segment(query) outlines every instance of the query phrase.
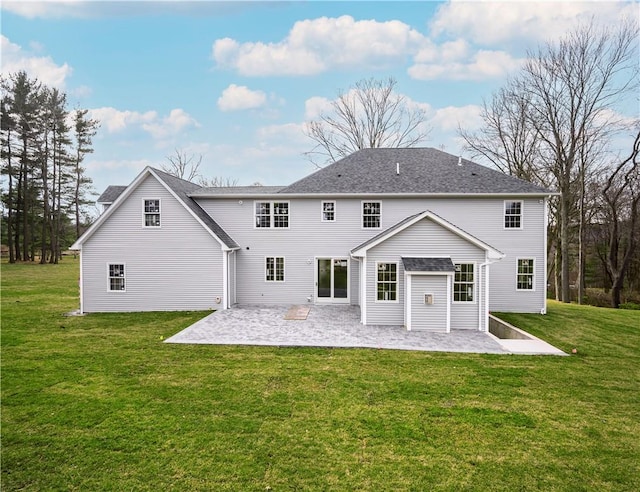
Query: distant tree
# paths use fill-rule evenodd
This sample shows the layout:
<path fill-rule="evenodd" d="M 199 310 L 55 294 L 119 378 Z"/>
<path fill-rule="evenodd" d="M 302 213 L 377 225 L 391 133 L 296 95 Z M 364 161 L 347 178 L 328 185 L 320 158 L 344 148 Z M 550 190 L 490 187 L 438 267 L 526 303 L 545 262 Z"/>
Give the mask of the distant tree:
<path fill-rule="evenodd" d="M 75 154 L 73 163 L 74 171 L 74 189 L 73 204 L 74 210 L 76 239 L 81 235 L 81 222 L 82 208 L 90 203 L 86 195 L 91 192 L 92 179 L 85 174 L 85 170 L 82 164 L 86 155 L 93 152 L 92 141 L 99 127 L 99 122 L 88 117 L 88 110 L 77 109 L 73 114 L 74 122 L 75 148 Z"/>
<path fill-rule="evenodd" d="M 208 178 L 203 176 L 200 172 L 200 167 L 203 157 L 202 155 L 188 154 L 185 150 L 176 148 L 173 155 L 167 156 L 168 163 L 162 165 L 161 169 L 165 172 L 171 175 L 187 181 L 194 182 L 204 187 L 225 187 L 236 186 L 238 181 L 237 179 L 225 177 L 216 177 Z"/>
<path fill-rule="evenodd" d="M 612 307 L 617 308 L 621 301 L 621 294 L 624 283 L 624 278 L 636 249 L 636 243 L 637 231 L 640 227 L 640 131 L 635 139 L 631 155 L 619 163 L 607 178 L 602 193 L 604 200 L 602 222 L 607 225 L 608 239 L 608 252 L 604 264 L 611 281 L 611 289 Z"/>
<path fill-rule="evenodd" d="M 426 124 L 426 113 L 424 109 L 412 103 L 404 96 L 395 92 L 396 79 L 376 80 L 372 78 L 359 81 L 346 92 L 340 91 L 337 98 L 331 102 L 330 110 L 321 114 L 317 120 L 306 123 L 305 134 L 315 142 L 314 148 L 305 155 L 318 167 L 348 155 L 359 149 L 390 147 L 413 147 L 426 139 L 431 131 Z"/>

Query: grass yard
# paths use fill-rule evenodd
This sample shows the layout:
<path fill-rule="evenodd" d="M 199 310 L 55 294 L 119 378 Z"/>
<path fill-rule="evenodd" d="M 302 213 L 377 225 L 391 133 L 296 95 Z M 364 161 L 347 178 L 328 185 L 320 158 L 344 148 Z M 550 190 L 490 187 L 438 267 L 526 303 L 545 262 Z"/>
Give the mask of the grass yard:
<path fill-rule="evenodd" d="M 355 349 L 318 349 L 167 345 L 161 341 L 202 317 L 205 313 L 100 314 L 65 319 L 61 314 L 77 308 L 78 261 L 65 258 L 61 265 L 2 265 L 1 395 L 2 399 L 1 490 L 277 490 L 557 490 L 640 491 L 640 312 L 549 303 L 549 315 L 505 315 L 504 319 L 569 352 L 575 346 L 579 352 L 569 357 L 454 354 Z"/>

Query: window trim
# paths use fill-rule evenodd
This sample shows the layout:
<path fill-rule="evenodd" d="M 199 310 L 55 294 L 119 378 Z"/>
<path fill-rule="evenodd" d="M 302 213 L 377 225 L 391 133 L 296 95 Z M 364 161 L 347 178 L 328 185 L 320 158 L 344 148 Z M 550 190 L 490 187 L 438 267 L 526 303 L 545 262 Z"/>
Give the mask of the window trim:
<path fill-rule="evenodd" d="M 286 261 L 285 256 L 264 256 L 264 279 L 265 283 L 285 283 L 286 279 Z M 268 279 L 268 273 L 267 262 L 269 259 L 273 259 L 274 265 L 273 279 L 271 280 Z M 277 280 L 277 262 L 278 258 L 282 260 L 282 280 Z"/>
<path fill-rule="evenodd" d="M 399 263 L 398 261 L 384 260 L 380 260 L 375 262 L 375 268 L 374 299 L 374 303 L 391 304 L 398 304 L 400 296 L 400 286 L 399 277 L 400 279 Z M 392 300 L 378 299 L 378 288 L 379 282 L 381 282 L 378 278 L 378 270 L 380 264 L 390 264 L 395 265 L 395 271 L 396 275 L 395 282 L 389 281 L 381 281 L 388 284 L 395 283 L 395 295 L 396 293 L 395 299 Z"/>
<path fill-rule="evenodd" d="M 362 200 L 360 208 L 361 215 L 361 219 L 360 224 L 362 230 L 378 230 L 382 228 L 382 200 Z M 378 227 L 364 227 L 364 220 L 365 216 L 364 211 L 364 203 L 377 203 L 379 206 L 378 223 Z"/>
<path fill-rule="evenodd" d="M 524 227 L 524 200 L 504 200 L 503 203 L 503 230 L 522 230 Z M 507 222 L 506 220 L 508 215 L 507 212 L 507 205 L 513 203 L 520 203 L 520 212 L 518 215 L 514 214 L 509 214 L 510 217 L 518 216 L 520 220 L 519 221 L 519 227 L 507 227 Z"/>
<path fill-rule="evenodd" d="M 321 216 L 321 222 L 336 222 L 337 214 L 337 204 L 335 200 L 322 200 L 321 203 L 321 208 L 320 212 Z M 333 219 L 329 220 L 330 219 L 325 219 L 325 214 L 324 205 L 327 204 L 333 204 L 333 209 L 332 211 L 333 215 Z"/>
<path fill-rule="evenodd" d="M 126 292 L 127 282 L 127 268 L 125 262 L 107 262 L 106 266 L 107 288 L 107 293 L 117 293 Z M 124 289 L 120 289 L 116 290 L 111 288 L 111 282 L 112 278 L 114 279 L 119 278 L 123 278 L 124 282 Z M 111 266 L 121 265 L 123 269 L 123 273 L 124 273 L 122 277 L 111 277 Z"/>
<path fill-rule="evenodd" d="M 291 204 L 289 200 L 254 200 L 253 205 L 253 229 L 289 229 L 291 225 Z M 257 204 L 261 204 L 265 203 L 269 204 L 269 226 L 262 227 L 257 225 L 257 218 L 258 216 L 256 208 Z M 287 214 L 275 214 L 275 204 L 287 204 Z M 280 217 L 283 216 L 287 217 L 287 227 L 275 226 L 276 221 L 276 217 Z M 265 216 L 263 213 L 259 217 Z"/>
<path fill-rule="evenodd" d="M 535 272 L 536 265 L 536 261 L 535 257 L 516 257 L 516 277 L 515 275 L 516 283 L 516 291 L 523 292 L 536 292 L 536 270 Z M 531 273 L 525 273 L 521 274 L 519 270 L 519 263 L 524 260 L 532 261 L 532 269 Z M 531 284 L 531 288 L 519 288 L 519 276 L 521 275 L 530 276 L 532 280 Z"/>
<path fill-rule="evenodd" d="M 454 271 L 451 288 L 451 302 L 455 304 L 465 304 L 467 305 L 476 304 L 478 296 L 477 293 L 478 286 L 477 277 L 477 263 L 473 261 L 469 262 L 470 261 L 464 262 L 454 262 L 454 267 L 457 267 L 459 265 L 473 265 L 473 287 L 472 300 L 455 300 L 455 287 L 457 283 L 460 284 L 460 283 L 469 284 L 469 282 L 456 282 L 456 275 L 457 271 Z"/>
<path fill-rule="evenodd" d="M 160 229 L 162 226 L 162 207 L 160 198 L 142 198 L 142 227 L 145 229 Z M 158 201 L 158 212 L 146 212 L 146 201 Z M 159 225 L 146 225 L 146 219 L 148 215 L 158 215 Z"/>

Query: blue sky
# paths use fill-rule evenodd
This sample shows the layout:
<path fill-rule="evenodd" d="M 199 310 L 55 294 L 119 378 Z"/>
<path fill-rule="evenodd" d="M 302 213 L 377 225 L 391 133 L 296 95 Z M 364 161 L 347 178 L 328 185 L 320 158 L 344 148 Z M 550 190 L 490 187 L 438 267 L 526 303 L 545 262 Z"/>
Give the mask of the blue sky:
<path fill-rule="evenodd" d="M 205 176 L 235 178 L 241 186 L 259 182 L 265 185 L 289 184 L 315 170 L 303 154 L 314 146 L 303 131 L 304 125 L 335 98 L 339 90 L 346 90 L 360 79 L 395 77 L 397 92 L 426 111 L 431 132 L 424 146 L 441 148 L 456 155 L 464 154 L 456 130 L 459 124 L 470 130 L 478 128 L 480 105 L 519 67 L 527 51 L 592 18 L 605 25 L 615 25 L 623 15 L 639 17 L 638 2 L 320 2 L 210 2 L 95 1 L 37 2 L 2 2 L 2 74 L 23 69 L 46 84 L 62 88 L 69 96 L 69 108 L 84 107 L 102 124 L 94 142 L 95 153 L 86 158 L 87 171 L 99 193 L 109 184 L 127 184 L 148 164 L 159 168 L 176 149 L 203 156 L 201 171 Z M 638 118 L 637 101 L 617 109 L 624 116 Z"/>

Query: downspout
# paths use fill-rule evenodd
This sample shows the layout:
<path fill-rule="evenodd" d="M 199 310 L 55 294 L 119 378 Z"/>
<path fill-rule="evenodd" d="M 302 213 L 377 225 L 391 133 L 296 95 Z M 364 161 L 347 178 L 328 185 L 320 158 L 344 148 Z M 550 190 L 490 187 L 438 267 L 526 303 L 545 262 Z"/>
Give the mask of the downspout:
<path fill-rule="evenodd" d="M 223 250 L 223 287 L 222 304 L 223 310 L 226 310 L 228 306 L 228 285 L 229 281 L 228 268 L 228 260 L 229 250 Z"/>

